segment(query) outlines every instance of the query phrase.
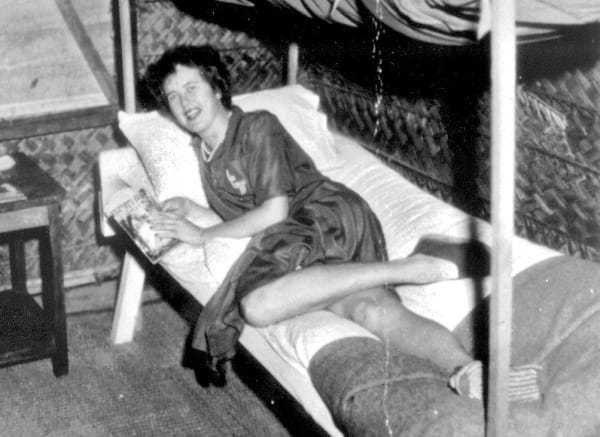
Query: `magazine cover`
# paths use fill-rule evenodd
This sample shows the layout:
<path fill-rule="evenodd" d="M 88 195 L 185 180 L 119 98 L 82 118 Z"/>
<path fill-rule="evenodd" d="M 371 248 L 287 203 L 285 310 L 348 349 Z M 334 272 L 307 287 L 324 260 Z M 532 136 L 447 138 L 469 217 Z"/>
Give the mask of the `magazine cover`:
<path fill-rule="evenodd" d="M 122 190 L 117 197 L 124 200 L 108 212 L 109 216 L 126 232 L 136 245 L 153 264 L 159 261 L 162 256 L 179 243 L 177 240 L 157 237 L 150 226 L 149 219 L 151 213 L 160 211 L 160 205 L 142 189 L 137 191 L 129 190 Z"/>

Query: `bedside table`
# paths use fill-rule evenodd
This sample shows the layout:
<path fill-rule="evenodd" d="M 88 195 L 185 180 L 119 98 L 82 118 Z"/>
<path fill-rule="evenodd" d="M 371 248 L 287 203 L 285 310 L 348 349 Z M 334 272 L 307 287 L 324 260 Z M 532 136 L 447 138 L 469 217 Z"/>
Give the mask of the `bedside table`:
<path fill-rule="evenodd" d="M 68 374 L 68 357 L 60 235 L 61 230 L 60 215 L 60 202 L 65 194 L 64 189 L 55 181 L 38 167 L 32 160 L 22 153 L 11 154 L 16 163 L 11 169 L 0 172 L 0 184 L 8 183 L 22 192 L 26 198 L 0 201 L 0 244 L 9 246 L 10 262 L 11 290 L 0 292 L 0 367 L 51 357 L 54 375 L 59 376 Z M 42 306 L 27 292 L 24 243 L 30 239 L 37 239 L 39 243 L 39 257 Z"/>

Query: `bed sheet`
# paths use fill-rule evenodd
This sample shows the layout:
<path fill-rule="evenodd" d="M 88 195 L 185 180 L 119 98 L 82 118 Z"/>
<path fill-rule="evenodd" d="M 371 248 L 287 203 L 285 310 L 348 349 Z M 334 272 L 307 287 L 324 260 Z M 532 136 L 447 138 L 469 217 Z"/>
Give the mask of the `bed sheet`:
<path fill-rule="evenodd" d="M 475 238 L 491 246 L 492 242 L 491 224 L 473 217 L 417 187 L 393 170 L 351 138 L 337 133 L 333 136 L 343 165 L 324 171 L 328 176 L 344 183 L 364 197 L 381 221 L 390 259 L 401 258 L 409 255 L 421 237 L 428 234 L 440 234 L 464 239 Z M 470 279 L 438 282 L 425 286 L 398 286 L 397 291 L 408 308 L 420 315 L 435 320 L 451 330 L 490 292 L 490 280 L 476 282 Z M 513 244 L 512 277 L 539 261 L 561 254 L 556 251 L 515 236 Z"/>

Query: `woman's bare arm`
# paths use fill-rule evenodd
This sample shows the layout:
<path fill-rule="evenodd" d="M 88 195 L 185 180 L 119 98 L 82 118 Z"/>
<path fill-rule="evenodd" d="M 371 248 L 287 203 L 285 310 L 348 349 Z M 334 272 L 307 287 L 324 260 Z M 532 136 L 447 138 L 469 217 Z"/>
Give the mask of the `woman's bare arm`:
<path fill-rule="evenodd" d="M 168 212 L 152 218 L 152 226 L 158 236 L 164 238 L 174 238 L 193 245 L 198 245 L 208 240 L 216 238 L 241 238 L 253 236 L 270 226 L 286 219 L 289 211 L 289 199 L 284 195 L 271 198 L 259 206 L 234 219 L 205 228 L 198 227 L 181 215 L 174 212 Z M 187 214 L 193 214 L 188 209 Z"/>
<path fill-rule="evenodd" d="M 205 229 L 204 231 L 208 239 L 220 237 L 235 238 L 240 238 L 252 236 L 262 231 L 272 225 L 280 222 L 287 218 L 289 210 L 289 201 L 287 196 L 283 195 L 268 199 L 261 205 L 253 209 L 234 219 L 220 223 Z"/>

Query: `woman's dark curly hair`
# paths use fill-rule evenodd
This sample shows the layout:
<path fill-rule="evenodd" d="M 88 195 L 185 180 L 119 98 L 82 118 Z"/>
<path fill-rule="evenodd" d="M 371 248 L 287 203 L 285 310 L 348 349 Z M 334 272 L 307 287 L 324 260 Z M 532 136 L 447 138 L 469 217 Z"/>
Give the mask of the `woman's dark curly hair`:
<path fill-rule="evenodd" d="M 145 76 L 145 82 L 155 99 L 166 106 L 166 100 L 163 91 L 163 85 L 168 76 L 176 72 L 176 65 L 179 65 L 198 69 L 204 78 L 209 84 L 215 92 L 220 92 L 221 96 L 221 102 L 225 108 L 230 109 L 232 105 L 231 98 L 231 92 L 230 75 L 217 50 L 208 45 L 198 46 L 181 45 L 167 50 L 157 61 L 149 66 Z"/>

